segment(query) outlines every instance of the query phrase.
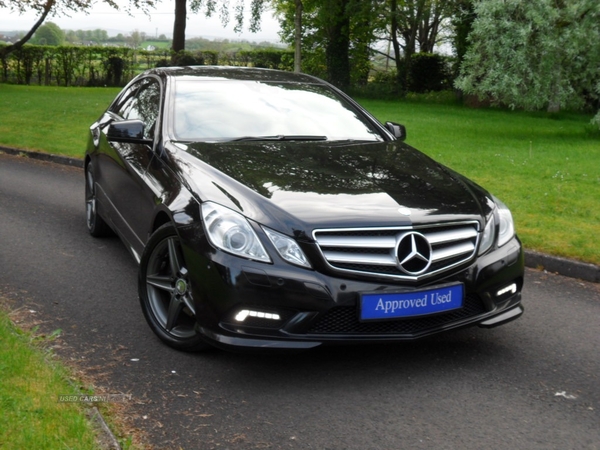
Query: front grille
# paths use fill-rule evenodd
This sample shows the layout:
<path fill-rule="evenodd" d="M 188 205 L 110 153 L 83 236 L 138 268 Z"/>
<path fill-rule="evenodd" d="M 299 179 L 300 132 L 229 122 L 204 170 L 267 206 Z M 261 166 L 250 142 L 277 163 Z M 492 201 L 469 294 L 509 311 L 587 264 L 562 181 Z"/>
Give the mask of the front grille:
<path fill-rule="evenodd" d="M 469 261 L 474 258 L 479 237 L 477 221 L 409 227 L 385 228 L 374 228 L 319 230 L 314 230 L 314 237 L 325 260 L 333 270 L 365 275 L 380 276 L 406 280 L 421 280 L 446 271 Z M 398 255 L 400 242 L 411 232 L 425 237 L 431 248 L 430 265 L 422 272 L 408 273 L 400 267 Z"/>
<path fill-rule="evenodd" d="M 375 322 L 359 322 L 358 317 L 358 310 L 353 306 L 335 307 L 326 313 L 308 330 L 307 334 L 332 335 L 330 334 L 349 335 L 407 335 L 412 336 L 453 323 L 475 317 L 486 312 L 485 307 L 477 295 L 468 295 L 465 299 L 464 306 L 460 309 L 446 313 L 416 318 L 391 321 Z"/>

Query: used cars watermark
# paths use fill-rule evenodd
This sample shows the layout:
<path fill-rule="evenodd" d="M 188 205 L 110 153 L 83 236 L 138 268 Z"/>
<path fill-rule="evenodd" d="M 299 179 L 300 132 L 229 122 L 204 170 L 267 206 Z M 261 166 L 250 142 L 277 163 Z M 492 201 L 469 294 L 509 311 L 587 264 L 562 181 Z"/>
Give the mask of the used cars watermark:
<path fill-rule="evenodd" d="M 90 395 L 83 394 L 79 395 L 58 395 L 58 402 L 61 403 L 122 403 L 132 400 L 132 394 L 114 394 L 94 395 Z"/>

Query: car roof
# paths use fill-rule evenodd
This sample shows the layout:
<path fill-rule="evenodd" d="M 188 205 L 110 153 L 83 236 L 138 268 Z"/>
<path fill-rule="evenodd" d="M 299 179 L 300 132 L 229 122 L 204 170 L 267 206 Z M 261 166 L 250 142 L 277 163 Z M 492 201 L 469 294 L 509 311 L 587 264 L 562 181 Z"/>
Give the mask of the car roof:
<path fill-rule="evenodd" d="M 186 77 L 187 79 L 196 77 L 209 80 L 221 80 L 225 79 L 236 80 L 250 80 L 276 82 L 306 83 L 315 84 L 327 84 L 315 77 L 305 74 L 270 69 L 226 66 L 187 66 L 185 67 L 164 67 L 147 70 L 141 76 L 152 74 L 162 77 Z"/>

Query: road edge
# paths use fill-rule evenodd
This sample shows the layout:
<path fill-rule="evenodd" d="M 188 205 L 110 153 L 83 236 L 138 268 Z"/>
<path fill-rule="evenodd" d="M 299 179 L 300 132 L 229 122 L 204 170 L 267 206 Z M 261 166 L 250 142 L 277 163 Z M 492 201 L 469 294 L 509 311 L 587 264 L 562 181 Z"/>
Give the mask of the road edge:
<path fill-rule="evenodd" d="M 560 257 L 550 255 L 531 250 L 525 249 L 525 263 L 526 267 L 542 270 L 573 278 L 596 283 L 600 283 L 600 266 Z M 66 165 L 83 168 L 84 164 L 83 159 L 26 150 L 21 150 L 8 147 L 0 146 L 0 152 L 4 152 L 8 154 L 26 157 Z"/>

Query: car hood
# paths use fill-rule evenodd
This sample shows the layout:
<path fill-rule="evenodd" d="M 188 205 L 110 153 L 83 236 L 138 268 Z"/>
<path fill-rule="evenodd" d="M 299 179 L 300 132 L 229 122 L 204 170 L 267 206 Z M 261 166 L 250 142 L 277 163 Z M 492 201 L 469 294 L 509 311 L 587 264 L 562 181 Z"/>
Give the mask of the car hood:
<path fill-rule="evenodd" d="M 278 142 L 172 143 L 174 164 L 201 201 L 212 200 L 238 210 L 249 218 L 284 232 L 309 235 L 313 229 L 326 228 L 406 226 L 406 225 L 461 220 L 481 220 L 490 210 L 489 197 L 483 189 L 411 147 L 399 141 L 370 143 L 334 142 Z"/>

